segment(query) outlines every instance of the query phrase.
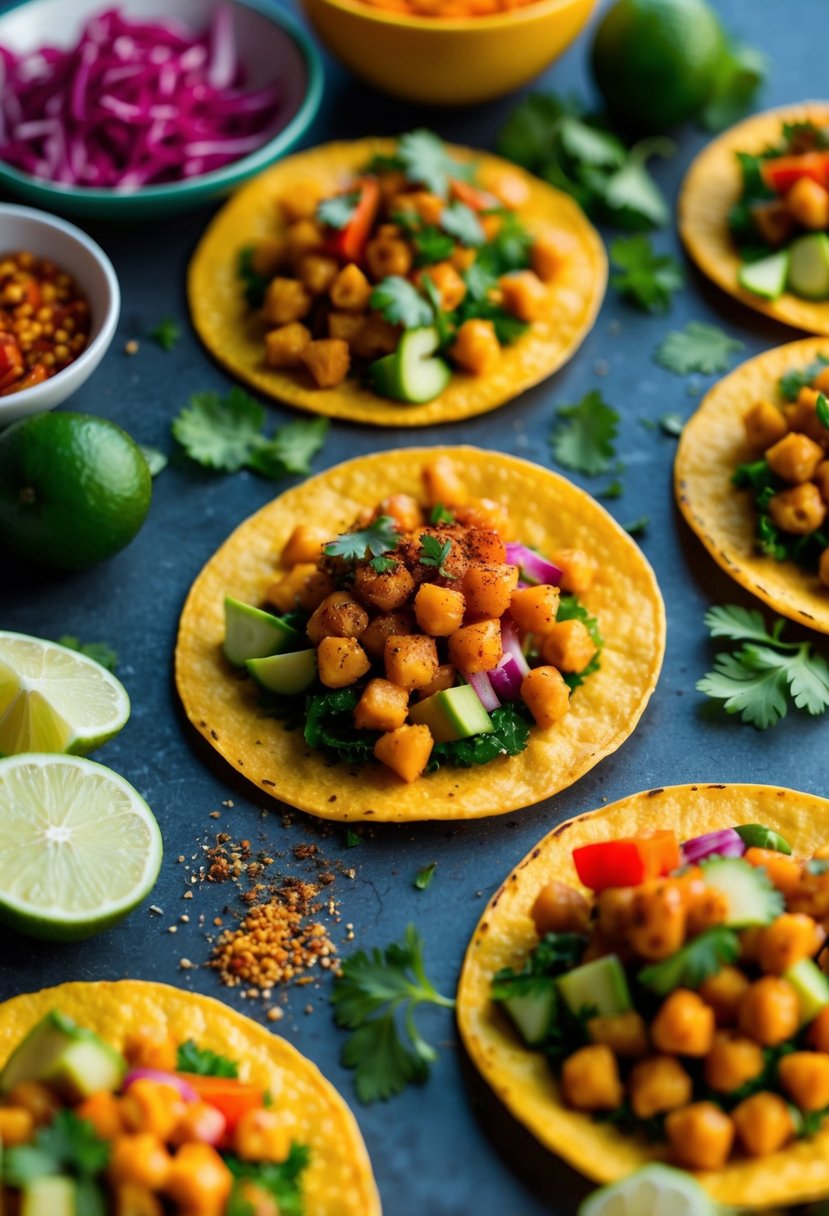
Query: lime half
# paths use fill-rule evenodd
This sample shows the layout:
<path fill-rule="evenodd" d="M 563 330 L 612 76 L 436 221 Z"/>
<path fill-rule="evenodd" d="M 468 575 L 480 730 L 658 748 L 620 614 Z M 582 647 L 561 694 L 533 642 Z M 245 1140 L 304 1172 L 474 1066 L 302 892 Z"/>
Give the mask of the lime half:
<path fill-rule="evenodd" d="M 718 1209 L 710 1197 L 689 1173 L 657 1163 L 653 1163 L 642 1167 L 619 1181 L 603 1187 L 588 1197 L 579 1207 L 577 1216 L 714 1216 Z"/>
<path fill-rule="evenodd" d="M 27 752 L 68 752 L 83 754 L 101 745 L 120 731 L 128 720 L 130 711 L 129 696 L 120 681 L 93 659 L 52 642 L 22 634 L 0 631 L 0 757 Z"/>
<path fill-rule="evenodd" d="M 29 935 L 50 940 L 75 940 L 93 935 L 122 918 L 149 893 L 157 877 L 162 857 L 162 840 L 158 825 L 146 802 L 128 782 L 104 766 L 80 757 L 29 753 L 0 760 L 0 919 Z"/>

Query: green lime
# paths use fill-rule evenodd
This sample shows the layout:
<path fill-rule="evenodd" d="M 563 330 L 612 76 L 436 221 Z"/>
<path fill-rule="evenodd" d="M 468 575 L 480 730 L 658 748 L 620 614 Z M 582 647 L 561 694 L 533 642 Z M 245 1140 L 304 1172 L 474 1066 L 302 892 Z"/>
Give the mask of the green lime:
<path fill-rule="evenodd" d="M 693 117 L 710 97 L 718 78 L 718 70 L 726 50 L 726 41 L 717 15 L 704 0 L 617 0 L 607 11 L 596 32 L 592 52 L 592 66 L 596 82 L 613 117 L 630 122 L 642 130 L 663 131 Z"/>
<path fill-rule="evenodd" d="M 149 893 L 158 875 L 162 857 L 162 840 L 157 822 L 144 800 L 130 784 L 106 767 L 82 757 L 30 753 L 0 760 L 0 919 L 26 934 L 48 940 L 78 940 L 104 930 L 127 914 Z"/>
<path fill-rule="evenodd" d="M 716 1216 L 716 1205 L 694 1178 L 686 1172 L 656 1163 L 640 1168 L 621 1180 L 603 1187 L 592 1194 L 579 1207 L 577 1216 Z"/>
<path fill-rule="evenodd" d="M 0 631 L 0 757 L 28 752 L 85 753 L 101 745 L 120 731 L 129 719 L 130 705 L 128 694 L 120 681 L 93 659 L 52 642 L 22 634 Z"/>
<path fill-rule="evenodd" d="M 58 569 L 82 569 L 115 554 L 133 539 L 148 513 L 153 483 L 146 461 L 137 445 L 123 430 L 106 419 L 64 411 L 33 415 L 10 426 L 0 437 L 0 535 L 8 547 L 18 555 Z"/>

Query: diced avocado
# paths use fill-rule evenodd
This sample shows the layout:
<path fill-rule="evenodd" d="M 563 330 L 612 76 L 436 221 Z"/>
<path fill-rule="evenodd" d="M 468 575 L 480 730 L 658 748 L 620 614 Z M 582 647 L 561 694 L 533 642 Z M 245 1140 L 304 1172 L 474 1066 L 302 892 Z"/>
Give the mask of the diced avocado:
<path fill-rule="evenodd" d="M 316 650 L 310 649 L 247 660 L 246 668 L 255 681 L 268 691 L 288 696 L 298 695 L 306 691 L 313 683 L 316 673 Z"/>
<path fill-rule="evenodd" d="M 58 1011 L 52 1010 L 36 1025 L 12 1054 L 0 1074 L 0 1095 L 7 1094 L 20 1082 L 39 1081 L 49 1084 L 70 1102 L 78 1102 L 98 1091 L 113 1091 L 119 1088 L 126 1070 L 126 1062 L 118 1052 L 92 1032 L 78 1026 Z"/>
<path fill-rule="evenodd" d="M 31 1179 L 22 1189 L 19 1212 L 21 1216 L 77 1216 L 77 1190 L 76 1183 L 70 1177 L 45 1175 Z"/>
<path fill-rule="evenodd" d="M 379 395 L 408 403 L 422 403 L 430 401 L 439 395 L 447 386 L 451 377 L 451 369 L 445 361 L 435 355 L 440 343 L 438 331 L 433 326 L 405 331 L 393 353 L 371 363 L 368 372 L 372 387 Z"/>
<path fill-rule="evenodd" d="M 546 1037 L 554 1021 L 558 1003 L 555 983 L 551 978 L 518 976 L 511 980 L 496 985 L 493 991 L 493 997 L 506 1011 L 527 1046 L 532 1047 L 540 1045 Z"/>
<path fill-rule="evenodd" d="M 492 733 L 494 729 L 493 723 L 471 685 L 460 685 L 436 693 L 411 707 L 409 717 L 414 724 L 426 724 L 437 743 L 454 741 L 480 734 Z"/>
<path fill-rule="evenodd" d="M 825 233 L 813 233 L 796 239 L 790 247 L 790 257 L 787 284 L 790 291 L 804 299 L 817 300 L 829 298 L 829 239 Z"/>
<path fill-rule="evenodd" d="M 610 1016 L 627 1012 L 633 1007 L 624 969 L 618 957 L 613 953 L 583 964 L 557 979 L 556 983 L 560 994 L 572 1014 L 577 1016 L 583 1009 L 590 1009 L 593 1016 Z"/>
<path fill-rule="evenodd" d="M 300 636 L 296 630 L 280 618 L 230 597 L 225 597 L 225 637 L 222 650 L 229 662 L 237 666 L 243 666 L 248 660 L 276 654 L 287 650 L 299 643 Z"/>
<path fill-rule="evenodd" d="M 788 250 L 782 250 L 767 257 L 742 265 L 738 275 L 738 282 L 743 288 L 764 299 L 775 300 L 784 292 L 789 272 L 790 255 Z"/>
<path fill-rule="evenodd" d="M 780 834 L 764 825 L 760 824 L 745 824 L 736 826 L 735 830 L 744 842 L 747 848 L 755 847 L 791 855 L 792 850 L 789 844 Z"/>
<path fill-rule="evenodd" d="M 823 1007 L 829 1004 L 829 980 L 813 960 L 805 957 L 784 973 L 783 977 L 795 988 L 800 1002 L 801 1021 L 805 1024 L 813 1020 Z"/>
<path fill-rule="evenodd" d="M 782 895 L 772 884 L 762 868 L 757 868 L 740 858 L 716 857 L 702 865 L 703 880 L 706 886 L 719 891 L 726 896 L 728 903 L 728 914 L 724 924 L 737 929 L 768 924 L 784 911 L 784 903 Z"/>

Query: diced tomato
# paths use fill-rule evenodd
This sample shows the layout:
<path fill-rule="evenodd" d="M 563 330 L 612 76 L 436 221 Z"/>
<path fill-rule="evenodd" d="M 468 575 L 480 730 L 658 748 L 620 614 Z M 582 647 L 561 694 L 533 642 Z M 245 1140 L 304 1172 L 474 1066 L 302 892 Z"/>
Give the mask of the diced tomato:
<path fill-rule="evenodd" d="M 648 879 L 666 874 L 680 865 L 680 846 L 675 834 L 669 830 L 658 830 L 649 835 L 594 843 L 573 849 L 573 859 L 581 883 L 596 892 L 609 887 L 637 885 Z"/>
<path fill-rule="evenodd" d="M 380 188 L 376 178 L 369 177 L 361 180 L 358 184 L 360 196 L 351 219 L 345 227 L 333 233 L 328 242 L 328 247 L 333 254 L 347 262 L 355 262 L 359 261 L 374 224 L 380 202 Z"/>
<path fill-rule="evenodd" d="M 182 1072 L 180 1074 L 196 1092 L 201 1100 L 217 1108 L 224 1115 L 227 1122 L 226 1135 L 231 1134 L 241 1118 L 248 1110 L 261 1108 L 264 1103 L 264 1092 L 260 1087 L 233 1079 L 211 1076 L 204 1076 Z"/>
<path fill-rule="evenodd" d="M 822 185 L 829 186 L 829 151 L 814 151 L 796 155 L 788 155 L 769 159 L 762 162 L 761 173 L 765 184 L 779 194 L 785 194 L 800 177 L 808 177 Z"/>
<path fill-rule="evenodd" d="M 460 179 L 452 178 L 450 182 L 450 191 L 454 199 L 464 204 L 474 211 L 481 212 L 499 209 L 502 205 L 494 195 L 473 186 L 469 183 Z"/>
<path fill-rule="evenodd" d="M 0 389 L 0 396 L 6 396 L 27 389 L 44 382 L 49 376 L 48 369 L 42 363 L 35 363 L 22 378 L 16 377 L 11 383 Z"/>
<path fill-rule="evenodd" d="M 0 333 L 0 389 L 4 388 L 18 380 L 23 373 L 24 366 L 22 353 L 15 337 L 6 333 Z"/>

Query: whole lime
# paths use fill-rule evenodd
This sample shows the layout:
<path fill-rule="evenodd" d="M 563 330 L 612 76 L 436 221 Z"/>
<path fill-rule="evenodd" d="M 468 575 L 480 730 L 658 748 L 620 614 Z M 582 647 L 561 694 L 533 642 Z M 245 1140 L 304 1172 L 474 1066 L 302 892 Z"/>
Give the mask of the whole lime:
<path fill-rule="evenodd" d="M 694 116 L 710 96 L 715 85 L 718 69 L 726 50 L 726 40 L 717 15 L 704 0 L 617 0 L 607 11 L 596 32 L 592 50 L 592 67 L 596 82 L 612 116 L 647 131 L 664 131 Z"/>
<path fill-rule="evenodd" d="M 68 412 L 53 412 L 31 416 L 12 425 L 0 435 L 0 540 L 17 555 L 59 569 L 83 569 L 116 553 L 132 540 L 145 520 L 152 494 L 152 479 L 145 459 L 133 439 L 113 422 L 93 416 Z"/>

